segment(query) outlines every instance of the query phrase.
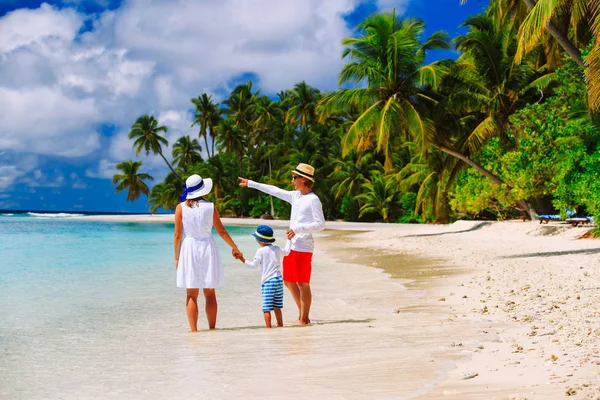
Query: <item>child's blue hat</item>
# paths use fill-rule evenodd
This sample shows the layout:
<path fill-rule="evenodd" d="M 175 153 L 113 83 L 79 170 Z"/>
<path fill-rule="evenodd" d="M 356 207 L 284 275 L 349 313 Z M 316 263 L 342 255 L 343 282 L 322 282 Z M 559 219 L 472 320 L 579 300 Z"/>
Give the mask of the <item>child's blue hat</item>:
<path fill-rule="evenodd" d="M 273 236 L 273 229 L 270 227 L 266 225 L 261 225 L 256 228 L 256 231 L 251 235 L 254 236 L 257 241 L 265 243 L 272 243 L 276 240 Z"/>

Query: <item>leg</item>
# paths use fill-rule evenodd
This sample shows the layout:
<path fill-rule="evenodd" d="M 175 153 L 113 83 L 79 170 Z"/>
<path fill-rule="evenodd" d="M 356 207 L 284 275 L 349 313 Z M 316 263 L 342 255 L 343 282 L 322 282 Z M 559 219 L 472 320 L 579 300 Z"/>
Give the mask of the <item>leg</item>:
<path fill-rule="evenodd" d="M 199 289 L 187 289 L 186 298 L 186 310 L 191 331 L 193 332 L 197 332 L 198 311 L 197 298 L 199 294 Z"/>
<path fill-rule="evenodd" d="M 289 255 L 283 258 L 283 280 L 285 285 L 290 292 L 297 306 L 298 310 L 298 322 L 300 319 L 301 304 L 300 301 L 300 293 L 296 282 L 298 281 L 297 276 L 297 262 L 298 252 L 292 250 Z"/>
<path fill-rule="evenodd" d="M 270 311 L 266 311 L 262 314 L 264 314 L 264 318 L 265 322 L 267 328 L 271 328 L 272 327 L 271 322 L 271 315 Z"/>
<path fill-rule="evenodd" d="M 205 310 L 208 323 L 209 327 L 211 330 L 215 329 L 217 316 L 217 301 L 216 296 L 215 289 L 203 289 L 204 294 L 205 298 Z"/>
<path fill-rule="evenodd" d="M 288 289 L 292 295 L 293 298 L 298 308 L 299 315 L 298 320 L 302 319 L 301 318 L 301 308 L 300 291 L 297 283 L 295 282 L 285 282 L 285 285 Z"/>
<path fill-rule="evenodd" d="M 274 311 L 275 317 L 276 315 L 277 325 L 279 327 L 283 327 L 283 323 L 282 310 L 279 308 L 275 308 Z M 270 319 L 270 315 L 269 313 L 269 317 Z"/>
<path fill-rule="evenodd" d="M 298 286 L 300 294 L 301 309 L 300 324 L 309 324 L 310 322 L 309 315 L 310 309 L 312 302 L 312 295 L 309 283 L 298 283 Z"/>

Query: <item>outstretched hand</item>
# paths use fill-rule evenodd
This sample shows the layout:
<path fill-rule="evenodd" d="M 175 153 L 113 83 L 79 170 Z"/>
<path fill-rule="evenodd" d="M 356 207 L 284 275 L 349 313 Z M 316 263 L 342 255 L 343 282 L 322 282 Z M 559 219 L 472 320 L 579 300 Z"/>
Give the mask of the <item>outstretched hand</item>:
<path fill-rule="evenodd" d="M 239 186 L 242 187 L 247 187 L 248 185 L 248 179 L 240 177 L 237 178 L 240 180 Z"/>

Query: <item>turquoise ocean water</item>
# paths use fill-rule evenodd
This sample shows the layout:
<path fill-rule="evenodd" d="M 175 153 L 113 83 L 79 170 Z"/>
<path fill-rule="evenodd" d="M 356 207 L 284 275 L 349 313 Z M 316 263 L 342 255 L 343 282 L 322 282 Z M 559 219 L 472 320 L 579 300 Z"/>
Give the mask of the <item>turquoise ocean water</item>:
<path fill-rule="evenodd" d="M 159 363 L 183 362 L 174 352 L 178 347 L 176 342 L 189 335 L 184 306 L 185 291 L 176 287 L 173 251 L 173 225 L 158 223 L 125 223 L 78 220 L 30 215 L 0 215 L 0 398 L 101 398 L 119 396 L 119 390 L 132 390 L 130 379 L 154 379 L 152 373 L 142 371 Z M 230 255 L 230 248 L 215 234 L 224 262 L 227 285 L 218 291 L 219 311 L 218 328 L 233 328 L 262 325 L 262 313 L 260 309 L 260 272 L 247 269 Z M 252 257 L 256 249 L 251 227 L 227 227 L 230 233 L 247 257 Z M 201 310 L 199 329 L 206 328 L 205 318 Z M 110 391 L 102 394 L 103 387 Z"/>

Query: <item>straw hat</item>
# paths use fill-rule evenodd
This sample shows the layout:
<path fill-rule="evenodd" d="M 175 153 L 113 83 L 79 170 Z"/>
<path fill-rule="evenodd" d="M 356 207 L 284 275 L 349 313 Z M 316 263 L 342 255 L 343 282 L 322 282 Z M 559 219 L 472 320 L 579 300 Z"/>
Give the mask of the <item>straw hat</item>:
<path fill-rule="evenodd" d="M 314 168 L 310 165 L 304 163 L 300 163 L 293 171 L 292 169 L 292 173 L 306 178 L 313 182 L 314 182 Z"/>
<path fill-rule="evenodd" d="M 212 190 L 213 182 L 211 178 L 202 179 L 199 175 L 195 174 L 187 178 L 183 193 L 180 198 L 181 202 L 185 201 L 187 199 L 193 199 L 207 195 Z"/>

